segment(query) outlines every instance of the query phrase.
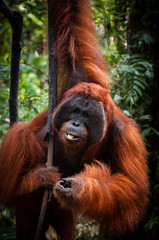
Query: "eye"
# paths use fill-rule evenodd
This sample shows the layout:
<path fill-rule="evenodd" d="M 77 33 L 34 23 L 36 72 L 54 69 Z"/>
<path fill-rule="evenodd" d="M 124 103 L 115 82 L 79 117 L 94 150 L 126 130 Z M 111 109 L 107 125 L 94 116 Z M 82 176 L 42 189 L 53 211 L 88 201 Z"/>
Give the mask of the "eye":
<path fill-rule="evenodd" d="M 80 112 L 79 109 L 75 108 L 77 109 L 74 109 L 73 113 L 76 114 L 78 114 Z"/>
<path fill-rule="evenodd" d="M 88 118 L 88 114 L 85 112 L 84 111 L 83 116 L 86 118 Z"/>

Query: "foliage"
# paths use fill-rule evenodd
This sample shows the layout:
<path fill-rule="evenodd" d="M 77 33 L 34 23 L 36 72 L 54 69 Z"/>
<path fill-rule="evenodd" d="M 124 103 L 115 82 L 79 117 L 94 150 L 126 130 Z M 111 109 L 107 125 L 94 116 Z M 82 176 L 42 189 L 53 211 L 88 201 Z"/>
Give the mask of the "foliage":
<path fill-rule="evenodd" d="M 158 138 L 159 134 L 158 123 L 159 116 L 152 111 L 154 103 L 159 102 L 159 86 L 156 80 L 159 73 L 159 58 L 157 54 L 156 46 L 159 46 L 158 30 L 156 20 L 159 13 L 159 8 L 156 0 L 110 0 L 94 0 L 95 23 L 100 43 L 108 68 L 111 77 L 114 81 L 111 91 L 112 96 L 117 105 L 119 105 L 127 115 L 132 117 L 137 121 L 140 126 L 147 145 L 150 152 L 150 166 L 152 174 L 150 175 L 153 187 L 151 195 L 151 206 L 148 212 L 146 220 L 141 227 L 142 239 L 149 240 L 157 240 L 156 228 L 159 224 L 159 209 L 157 204 L 158 200 L 158 180 L 159 176 L 158 167 L 159 163 Z M 48 65 L 47 61 L 46 38 L 47 13 L 45 4 L 43 0 L 13 0 L 11 1 L 6 1 L 11 8 L 17 9 L 23 13 L 24 20 L 23 39 L 23 43 L 19 92 L 19 120 L 29 121 L 35 114 L 47 107 L 48 101 L 47 71 Z M 9 80 L 10 73 L 11 43 L 11 29 L 7 20 L 0 14 L 0 126 L 0 139 L 9 127 L 8 121 L 9 119 L 8 108 Z M 0 205 L 0 239 L 14 239 L 15 219 L 12 211 Z M 94 223 L 90 222 L 85 222 L 81 217 L 78 227 L 77 239 L 104 239 L 97 231 L 93 236 L 94 227 Z M 137 23 L 133 23 L 133 14 L 138 16 L 136 17 Z"/>
<path fill-rule="evenodd" d="M 77 225 L 77 239 L 81 240 L 85 239 L 86 240 L 104 240 L 103 236 L 100 234 L 99 223 L 98 225 L 95 221 L 86 219 L 81 216 L 79 216 L 79 223 Z"/>
<path fill-rule="evenodd" d="M 23 45 L 21 63 L 21 67 L 19 90 L 19 121 L 23 120 L 28 121 L 38 112 L 42 110 L 47 107 L 48 98 L 47 71 L 47 54 L 44 50 L 46 39 L 46 27 L 47 25 L 46 8 L 44 1 L 41 0 L 37 1 L 27 0 L 29 1 L 16 1 L 6 1 L 11 8 L 15 8 L 23 13 L 23 19 L 24 23 L 23 28 Z M 0 124 L 3 126 L 0 131 L 1 138 L 6 131 L 8 127 L 8 122 L 9 116 L 8 105 L 9 83 L 10 70 L 11 50 L 11 28 L 7 20 L 1 15 L 0 16 L 0 60 L 0 93 L 1 91 L 0 100 Z"/>
<path fill-rule="evenodd" d="M 15 218 L 13 209 L 9 209 L 4 207 L 5 206 L 0 205 L 0 239 L 3 240 L 16 239 L 15 232 Z"/>

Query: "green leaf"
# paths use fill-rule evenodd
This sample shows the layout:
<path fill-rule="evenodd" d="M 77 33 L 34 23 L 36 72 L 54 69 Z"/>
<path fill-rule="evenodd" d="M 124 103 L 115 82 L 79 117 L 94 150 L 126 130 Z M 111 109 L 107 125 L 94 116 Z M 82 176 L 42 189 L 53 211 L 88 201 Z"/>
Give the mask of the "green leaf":
<path fill-rule="evenodd" d="M 136 85 L 137 85 L 143 89 L 145 89 L 145 86 L 143 82 L 135 80 L 134 83 Z"/>
<path fill-rule="evenodd" d="M 146 230 L 147 231 L 152 229 L 154 225 L 159 224 L 159 216 L 157 216 L 151 219 L 146 223 L 144 227 Z"/>
<path fill-rule="evenodd" d="M 143 94 L 139 87 L 135 85 L 134 84 L 133 88 L 141 97 Z"/>
<path fill-rule="evenodd" d="M 145 137 L 149 134 L 152 128 L 150 127 L 142 131 L 142 136 Z"/>

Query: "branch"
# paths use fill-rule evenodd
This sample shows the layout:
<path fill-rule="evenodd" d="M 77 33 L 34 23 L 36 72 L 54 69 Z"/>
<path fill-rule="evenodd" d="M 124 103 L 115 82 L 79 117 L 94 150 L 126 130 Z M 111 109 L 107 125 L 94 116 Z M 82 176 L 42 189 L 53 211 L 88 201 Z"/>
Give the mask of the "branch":
<path fill-rule="evenodd" d="M 46 136 L 48 139 L 48 154 L 46 166 L 52 166 L 53 164 L 54 143 L 54 134 L 53 129 L 51 126 L 51 120 L 53 109 L 56 107 L 57 103 L 57 77 L 56 62 L 54 57 L 53 44 L 55 40 L 56 36 L 55 26 L 54 21 L 54 19 L 52 15 L 52 7 L 50 1 L 48 0 L 48 34 L 49 54 L 49 107 L 48 112 L 47 131 Z M 49 190 L 45 190 L 43 197 L 39 219 L 36 235 L 34 240 L 38 240 L 39 239 L 45 214 L 48 200 L 49 200 Z"/>
<path fill-rule="evenodd" d="M 10 126 L 11 126 L 16 122 L 18 121 L 18 98 L 19 82 L 20 62 L 20 57 L 22 46 L 22 35 L 23 19 L 23 14 L 17 11 L 12 11 L 6 4 L 4 0 L 0 0 L 0 10 L 9 21 L 11 25 L 12 29 L 12 44 L 11 63 L 11 68 L 10 87 L 9 105 L 10 113 Z"/>
<path fill-rule="evenodd" d="M 35 67 L 29 64 L 23 59 L 22 59 L 24 63 L 24 64 L 37 71 L 44 75 L 47 79 L 48 77 L 48 75 L 46 74 L 38 68 Z"/>

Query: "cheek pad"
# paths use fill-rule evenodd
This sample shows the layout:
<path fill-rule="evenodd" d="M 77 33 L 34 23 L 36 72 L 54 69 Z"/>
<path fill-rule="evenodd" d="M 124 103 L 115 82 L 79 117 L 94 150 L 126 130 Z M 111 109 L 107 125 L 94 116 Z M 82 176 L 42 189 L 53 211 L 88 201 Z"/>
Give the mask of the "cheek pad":
<path fill-rule="evenodd" d="M 67 99 L 63 102 L 56 108 L 54 113 L 53 114 L 53 118 L 52 120 L 53 124 L 58 131 L 59 131 L 59 130 L 63 123 L 69 121 L 70 119 L 71 110 L 70 108 L 71 104 L 75 98 L 75 96 L 73 96 Z"/>
<path fill-rule="evenodd" d="M 96 143 L 100 141 L 104 136 L 106 125 L 105 112 L 102 103 L 98 102 L 95 102 L 94 107 L 93 115 L 92 113 L 91 115 L 88 126 L 87 125 L 88 133 L 88 146 L 89 146 Z"/>

